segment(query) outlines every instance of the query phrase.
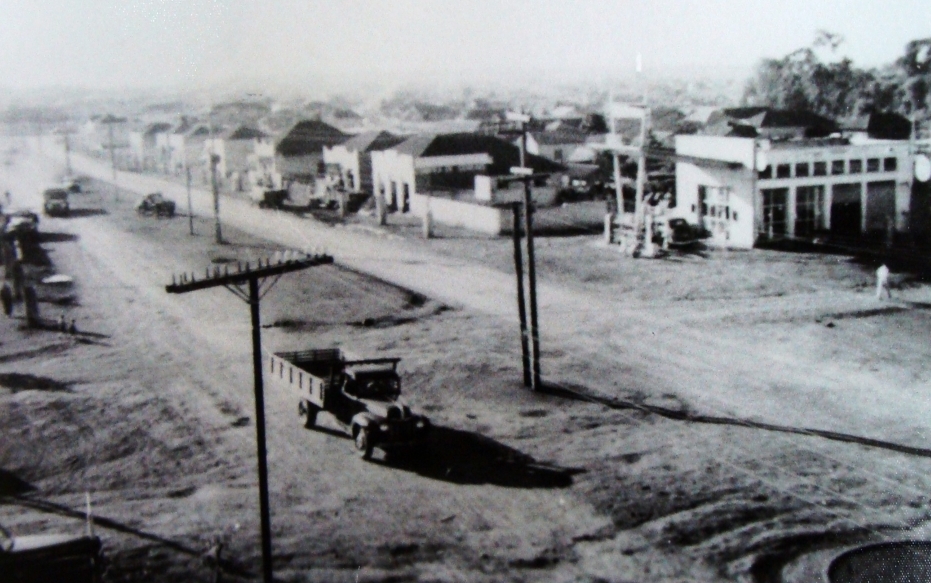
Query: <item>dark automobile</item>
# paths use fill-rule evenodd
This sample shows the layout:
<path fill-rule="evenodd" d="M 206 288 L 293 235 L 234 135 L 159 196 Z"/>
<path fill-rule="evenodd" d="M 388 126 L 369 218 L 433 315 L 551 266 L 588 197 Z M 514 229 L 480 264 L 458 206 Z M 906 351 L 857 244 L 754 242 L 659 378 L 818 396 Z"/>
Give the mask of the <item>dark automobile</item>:
<path fill-rule="evenodd" d="M 28 237 L 35 236 L 38 231 L 39 218 L 37 214 L 31 211 L 25 210 L 19 210 L 4 216 L 3 225 L 3 234 L 8 237 Z"/>
<path fill-rule="evenodd" d="M 161 193 L 152 193 L 145 196 L 141 201 L 137 207 L 137 212 L 141 215 L 155 215 L 161 217 L 173 217 L 175 213 L 175 202 L 164 198 Z"/>
<path fill-rule="evenodd" d="M 706 232 L 698 226 L 689 224 L 685 219 L 679 218 L 672 218 L 668 220 L 668 231 L 670 239 L 669 244 L 672 247 L 686 247 L 697 243 L 708 236 Z"/>
<path fill-rule="evenodd" d="M 46 215 L 51 216 L 68 216 L 70 213 L 70 207 L 68 197 L 70 192 L 64 188 L 51 188 L 43 191 L 43 209 Z"/>
<path fill-rule="evenodd" d="M 51 535 L 13 536 L 4 529 L 0 529 L 0 580 L 24 583 L 56 582 L 65 583 L 95 583 L 99 581 L 102 563 L 101 548 L 101 540 L 95 536 Z"/>

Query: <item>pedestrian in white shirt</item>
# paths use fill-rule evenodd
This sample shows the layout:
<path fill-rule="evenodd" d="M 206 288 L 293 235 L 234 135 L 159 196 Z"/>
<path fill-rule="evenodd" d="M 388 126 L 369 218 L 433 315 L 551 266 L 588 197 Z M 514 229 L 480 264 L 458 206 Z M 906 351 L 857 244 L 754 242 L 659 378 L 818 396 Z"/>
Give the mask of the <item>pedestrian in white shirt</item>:
<path fill-rule="evenodd" d="M 891 293 L 889 287 L 889 276 L 890 272 L 887 266 L 884 264 L 877 269 L 876 274 L 877 281 L 876 282 L 876 296 L 877 300 L 881 300 L 884 293 L 888 299 L 891 299 Z"/>

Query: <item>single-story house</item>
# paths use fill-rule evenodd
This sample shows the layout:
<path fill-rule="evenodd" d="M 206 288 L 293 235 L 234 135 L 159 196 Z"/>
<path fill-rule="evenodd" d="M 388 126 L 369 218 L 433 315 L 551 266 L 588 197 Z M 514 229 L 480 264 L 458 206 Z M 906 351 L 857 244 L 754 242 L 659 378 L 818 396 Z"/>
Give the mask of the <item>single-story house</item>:
<path fill-rule="evenodd" d="M 405 139 L 385 131 L 364 133 L 353 137 L 338 145 L 323 147 L 323 160 L 328 168 L 333 168 L 346 188 L 352 192 L 365 192 L 369 194 L 373 193 L 372 165 L 371 154 L 397 145 Z"/>
<path fill-rule="evenodd" d="M 139 170 L 153 170 L 158 168 L 161 156 L 158 149 L 159 135 L 168 133 L 172 128 L 171 124 L 164 122 L 154 122 L 135 130 L 130 131 L 128 136 L 131 165 Z"/>
<path fill-rule="evenodd" d="M 285 181 L 312 184 L 318 176 L 324 175 L 325 170 L 323 155 L 324 147 L 331 147 L 345 142 L 350 136 L 335 127 L 319 120 L 304 120 L 297 123 L 277 144 L 274 151 L 276 167 Z"/>
<path fill-rule="evenodd" d="M 214 137 L 206 139 L 204 147 L 206 157 L 215 154 L 219 156 L 217 171 L 222 179 L 229 180 L 232 188 L 237 191 L 250 191 L 257 180 L 274 171 L 274 149 L 271 141 L 265 133 L 255 128 L 247 126 L 240 126 Z"/>
<path fill-rule="evenodd" d="M 512 143 L 494 136 L 468 133 L 415 135 L 385 150 L 371 152 L 373 184 L 376 195 L 383 196 L 389 208 L 405 212 L 410 209 L 412 197 L 419 193 L 475 189 L 475 177 L 480 175 L 492 178 L 509 175 L 512 168 L 520 165 L 520 149 Z M 524 164 L 538 173 L 563 171 L 565 167 L 547 158 L 528 153 Z"/>

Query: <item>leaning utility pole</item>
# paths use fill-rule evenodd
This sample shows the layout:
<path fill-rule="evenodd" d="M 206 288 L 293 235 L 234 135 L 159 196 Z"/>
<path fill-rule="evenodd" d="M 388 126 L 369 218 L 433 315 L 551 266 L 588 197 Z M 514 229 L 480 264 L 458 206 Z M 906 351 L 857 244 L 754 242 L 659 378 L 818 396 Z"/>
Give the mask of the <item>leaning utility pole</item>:
<path fill-rule="evenodd" d="M 333 263 L 333 257 L 326 255 L 313 255 L 302 254 L 281 256 L 275 261 L 267 260 L 263 263 L 260 259 L 256 266 L 238 264 L 236 272 L 230 272 L 228 267 L 221 271 L 219 267 L 214 267 L 212 273 L 208 267 L 203 278 L 197 279 L 194 273 L 183 273 L 179 279 L 173 276 L 171 284 L 166 286 L 166 292 L 178 294 L 223 286 L 250 305 L 251 314 L 257 449 L 258 465 L 263 579 L 264 583 L 272 583 L 273 578 L 267 461 L 261 346 L 260 300 L 277 282 L 283 274 L 316 266 Z"/>

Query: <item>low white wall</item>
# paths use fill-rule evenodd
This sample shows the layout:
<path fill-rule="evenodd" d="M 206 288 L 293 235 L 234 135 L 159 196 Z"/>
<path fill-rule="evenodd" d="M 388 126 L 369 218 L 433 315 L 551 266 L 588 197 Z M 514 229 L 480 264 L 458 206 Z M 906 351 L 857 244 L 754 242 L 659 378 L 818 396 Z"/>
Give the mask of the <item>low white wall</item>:
<path fill-rule="evenodd" d="M 410 204 L 411 213 L 422 218 L 426 213 L 429 198 L 429 208 L 435 222 L 447 225 L 460 227 L 494 235 L 502 234 L 505 222 L 510 219 L 510 210 L 502 209 L 470 203 L 412 193 Z"/>
<path fill-rule="evenodd" d="M 589 202 L 574 203 L 557 206 L 537 208 L 533 215 L 534 231 L 561 231 L 579 229 L 591 229 L 595 230 L 603 228 L 606 209 L 605 201 L 587 201 Z M 509 228 L 505 231 L 510 232 Z"/>
<path fill-rule="evenodd" d="M 436 223 L 459 227 L 493 235 L 503 235 L 512 233 L 513 217 L 511 207 L 495 207 L 437 197 L 430 197 L 430 210 Z M 538 208 L 534 214 L 534 232 L 560 231 L 578 229 L 599 229 L 603 226 L 605 211 L 605 204 L 602 200 L 558 206 Z M 415 193 L 411 198 L 411 214 L 423 218 L 427 207 L 427 196 Z"/>

